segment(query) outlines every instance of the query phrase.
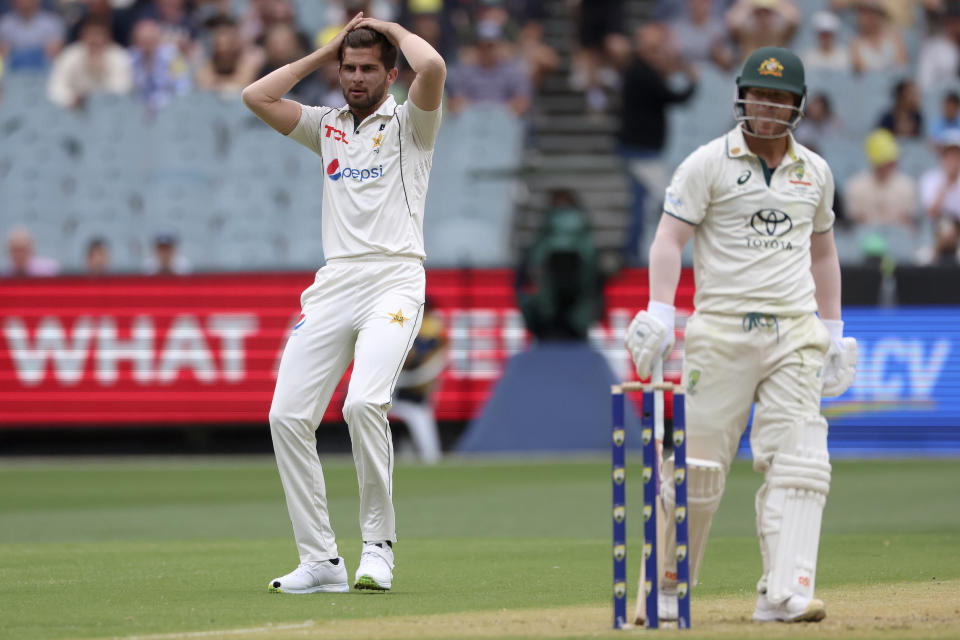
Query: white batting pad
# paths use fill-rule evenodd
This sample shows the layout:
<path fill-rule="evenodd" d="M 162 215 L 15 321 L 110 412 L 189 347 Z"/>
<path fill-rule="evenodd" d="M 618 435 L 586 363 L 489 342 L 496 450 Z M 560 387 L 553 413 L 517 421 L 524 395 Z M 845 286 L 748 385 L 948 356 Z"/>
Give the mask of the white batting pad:
<path fill-rule="evenodd" d="M 776 454 L 766 473 L 766 481 L 757 494 L 757 524 L 763 558 L 764 574 L 758 585 L 758 591 L 766 592 L 769 602 L 780 603 L 795 593 L 811 598 L 814 592 L 816 569 L 822 514 L 830 484 L 831 469 L 825 449 L 803 449 L 797 452 L 802 455 Z"/>
<path fill-rule="evenodd" d="M 713 517 L 719 506 L 724 491 L 726 471 L 721 463 L 695 458 L 687 458 L 687 507 L 690 568 L 691 587 L 696 585 Z M 662 478 L 661 492 L 666 524 L 658 550 L 662 559 L 662 585 L 673 587 L 677 580 L 675 518 L 674 461 L 672 457 L 664 462 Z"/>

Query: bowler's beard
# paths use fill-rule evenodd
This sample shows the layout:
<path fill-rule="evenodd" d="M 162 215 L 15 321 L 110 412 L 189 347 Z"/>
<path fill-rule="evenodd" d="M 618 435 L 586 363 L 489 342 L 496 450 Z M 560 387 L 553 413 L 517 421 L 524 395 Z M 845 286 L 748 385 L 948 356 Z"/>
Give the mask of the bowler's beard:
<path fill-rule="evenodd" d="M 366 92 L 365 96 L 359 99 L 352 99 L 349 92 L 350 88 L 341 86 L 345 101 L 352 110 L 362 112 L 371 110 L 385 97 L 387 90 L 387 86 L 386 77 L 380 84 L 372 87 L 365 87 Z"/>

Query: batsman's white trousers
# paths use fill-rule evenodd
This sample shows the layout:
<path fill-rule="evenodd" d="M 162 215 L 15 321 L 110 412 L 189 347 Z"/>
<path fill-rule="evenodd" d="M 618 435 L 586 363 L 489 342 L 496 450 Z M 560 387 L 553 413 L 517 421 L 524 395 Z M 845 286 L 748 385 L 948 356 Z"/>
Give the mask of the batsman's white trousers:
<path fill-rule="evenodd" d="M 739 316 L 696 312 L 687 323 L 683 378 L 685 389 L 688 458 L 719 462 L 725 478 L 755 402 L 750 444 L 756 470 L 765 474 L 765 482 L 758 493 L 756 504 L 763 567 L 757 590 L 779 603 L 795 592 L 812 598 L 822 511 L 829 485 L 830 469 L 826 441 L 827 424 L 819 414 L 824 357 L 830 342 L 829 331 L 813 313 L 801 316 L 776 316 L 750 313 Z M 718 505 L 720 494 L 707 501 L 690 502 L 691 528 L 691 572 L 695 580 L 713 515 Z M 672 511 L 672 473 L 664 479 L 665 509 Z M 676 579 L 675 563 L 667 560 L 664 569 L 664 584 Z"/>
<path fill-rule="evenodd" d="M 418 258 L 334 259 L 318 271 L 314 282 L 301 296 L 302 315 L 284 348 L 269 416 L 274 449 L 301 562 L 317 562 L 337 557 L 339 553 L 329 517 L 324 480 L 316 446 L 316 430 L 335 389 L 352 360 L 353 368 L 343 411 L 349 430 L 360 492 L 359 518 L 363 541 L 396 541 L 395 518 L 392 496 L 393 448 L 387 414 L 400 369 L 420 328 L 425 291 L 425 272 Z"/>
<path fill-rule="evenodd" d="M 780 316 L 746 314 L 740 316 L 695 312 L 688 321 L 686 328 L 683 380 L 686 390 L 685 400 L 689 457 L 720 462 L 727 471 L 736 454 L 740 438 L 749 418 L 752 404 L 756 403 L 750 441 L 755 469 L 764 472 L 777 452 L 792 453 L 804 424 L 810 418 L 820 414 L 823 363 L 830 339 L 828 331 L 816 315 Z"/>

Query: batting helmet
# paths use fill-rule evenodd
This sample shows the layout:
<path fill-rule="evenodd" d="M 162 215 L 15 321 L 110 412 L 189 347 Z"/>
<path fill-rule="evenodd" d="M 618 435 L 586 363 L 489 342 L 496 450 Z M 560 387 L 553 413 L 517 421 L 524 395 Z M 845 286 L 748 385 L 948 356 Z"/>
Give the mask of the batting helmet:
<path fill-rule="evenodd" d="M 736 80 L 735 113 L 737 121 L 743 123 L 751 134 L 756 135 L 750 128 L 751 121 L 761 119 L 770 120 L 787 126 L 783 132 L 774 136 L 759 136 L 763 137 L 780 137 L 787 134 L 787 130 L 795 128 L 802 117 L 807 94 L 803 63 L 797 55 L 786 49 L 778 47 L 763 47 L 752 52 L 745 62 L 741 73 Z M 789 120 L 783 120 L 753 116 L 747 116 L 744 108 L 747 103 L 764 105 L 769 103 L 745 100 L 745 95 L 748 88 L 758 88 L 785 91 L 795 96 L 792 115 Z"/>

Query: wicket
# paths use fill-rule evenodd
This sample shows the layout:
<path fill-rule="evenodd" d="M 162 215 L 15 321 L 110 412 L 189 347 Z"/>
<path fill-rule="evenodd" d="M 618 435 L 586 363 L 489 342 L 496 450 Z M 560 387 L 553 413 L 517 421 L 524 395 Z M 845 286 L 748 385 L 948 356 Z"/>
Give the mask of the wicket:
<path fill-rule="evenodd" d="M 625 496 L 626 476 L 625 392 L 642 391 L 642 417 L 641 422 L 644 492 L 643 504 L 644 524 L 644 587 L 646 606 L 646 627 L 659 628 L 658 601 L 657 500 L 659 493 L 659 458 L 654 427 L 654 392 L 669 391 L 673 393 L 673 432 L 676 536 L 678 617 L 678 628 L 690 628 L 690 598 L 688 544 L 685 417 L 683 387 L 667 383 L 653 383 L 625 382 L 611 387 L 612 411 L 613 565 L 614 628 L 619 629 L 631 626 L 626 619 L 627 592 L 626 501 Z"/>

